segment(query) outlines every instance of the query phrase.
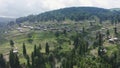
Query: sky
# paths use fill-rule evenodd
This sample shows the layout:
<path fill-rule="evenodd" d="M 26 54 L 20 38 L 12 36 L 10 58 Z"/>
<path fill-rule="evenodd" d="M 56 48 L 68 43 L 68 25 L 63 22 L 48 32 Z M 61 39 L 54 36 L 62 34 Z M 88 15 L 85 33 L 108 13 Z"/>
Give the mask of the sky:
<path fill-rule="evenodd" d="M 0 17 L 11 17 L 15 18 L 29 15 L 34 14 L 38 14 L 43 12 L 57 9 L 69 7 L 82 7 L 86 6 L 93 7 L 97 7 L 110 9 L 111 8 L 120 8 L 120 0 L 0 0 Z"/>

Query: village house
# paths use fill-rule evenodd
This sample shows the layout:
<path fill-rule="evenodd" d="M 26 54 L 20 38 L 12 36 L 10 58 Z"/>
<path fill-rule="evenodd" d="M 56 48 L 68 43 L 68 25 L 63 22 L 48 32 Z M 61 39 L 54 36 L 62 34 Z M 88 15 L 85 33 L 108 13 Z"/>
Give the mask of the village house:
<path fill-rule="evenodd" d="M 114 37 L 116 38 L 111 38 L 107 41 L 109 41 L 109 43 L 114 43 L 118 41 L 118 38 Z"/>
<path fill-rule="evenodd" d="M 35 27 L 29 26 L 24 25 L 23 28 L 27 28 L 32 29 Z"/>
<path fill-rule="evenodd" d="M 13 50 L 13 53 L 18 54 L 18 48 L 16 46 Z"/>
<path fill-rule="evenodd" d="M 23 32 L 23 28 L 19 27 L 16 29 L 20 32 Z"/>

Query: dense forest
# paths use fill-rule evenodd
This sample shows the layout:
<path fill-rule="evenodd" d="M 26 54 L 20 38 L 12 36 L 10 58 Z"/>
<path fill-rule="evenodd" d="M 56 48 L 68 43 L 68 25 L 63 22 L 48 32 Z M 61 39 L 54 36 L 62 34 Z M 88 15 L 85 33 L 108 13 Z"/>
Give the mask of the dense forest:
<path fill-rule="evenodd" d="M 26 17 L 21 17 L 17 19 L 16 20 L 17 23 L 19 23 L 27 21 L 31 22 L 35 22 L 38 21 L 36 22 L 43 21 L 63 21 L 67 19 L 73 20 L 76 21 L 84 20 L 93 18 L 94 16 L 98 17 L 101 21 L 108 20 L 115 20 L 120 21 L 119 19 L 120 17 L 120 11 L 113 10 L 109 9 L 98 8 L 94 7 L 73 7 L 69 8 L 65 8 L 57 10 L 55 10 L 39 14 L 40 15 L 30 15 Z"/>

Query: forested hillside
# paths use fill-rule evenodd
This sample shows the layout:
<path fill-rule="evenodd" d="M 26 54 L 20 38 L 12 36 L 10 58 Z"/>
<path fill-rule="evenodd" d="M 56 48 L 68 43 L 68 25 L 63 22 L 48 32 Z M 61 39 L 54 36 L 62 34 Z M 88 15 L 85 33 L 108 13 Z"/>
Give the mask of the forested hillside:
<path fill-rule="evenodd" d="M 116 19 L 120 21 L 119 19 L 120 15 L 119 11 L 112 11 L 108 9 L 99 8 L 93 7 L 72 7 L 70 8 L 65 8 L 57 10 L 50 11 L 43 13 L 42 13 L 38 15 L 30 15 L 26 17 L 22 17 L 17 19 L 16 22 L 19 23 L 27 21 L 31 22 L 35 22 L 38 21 L 36 22 L 43 21 L 50 21 L 48 20 L 53 21 L 63 21 L 67 19 L 73 20 L 76 21 L 84 20 L 93 18 L 95 16 L 99 18 L 99 19 L 103 21 L 106 20 L 116 20 Z"/>
<path fill-rule="evenodd" d="M 16 22 L 12 21 L 7 24 L 6 25 L 7 29 L 5 31 L 3 25 L 1 23 L 0 27 L 3 27 L 3 29 L 1 29 L 0 40 L 0 68 L 120 68 L 120 16 L 120 12 L 115 10 L 99 8 L 91 7 L 73 7 L 71 8 L 65 8 L 57 10 L 55 10 L 47 12 L 37 15 L 30 15 L 26 17 L 23 17 L 16 19 Z"/>

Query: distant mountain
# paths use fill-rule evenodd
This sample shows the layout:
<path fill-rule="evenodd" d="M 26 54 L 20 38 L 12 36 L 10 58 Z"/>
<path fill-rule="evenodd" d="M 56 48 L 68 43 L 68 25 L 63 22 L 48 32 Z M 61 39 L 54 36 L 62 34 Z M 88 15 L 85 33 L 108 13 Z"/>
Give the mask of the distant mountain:
<path fill-rule="evenodd" d="M 120 8 L 113 8 L 109 10 L 116 11 L 120 11 Z"/>
<path fill-rule="evenodd" d="M 0 17 L 0 34 L 4 32 L 4 30 L 5 30 L 9 27 L 7 26 L 11 21 L 15 21 L 15 18 L 12 18 Z"/>
<path fill-rule="evenodd" d="M 94 16 L 98 17 L 100 20 L 108 20 L 115 19 L 119 19 L 120 22 L 120 18 L 116 18 L 120 16 L 120 14 L 118 12 L 112 11 L 108 9 L 93 7 L 71 7 L 69 8 L 65 8 L 56 10 L 50 11 L 36 15 L 30 15 L 26 17 L 22 17 L 17 19 L 16 20 L 17 23 L 21 23 L 27 21 L 32 22 L 39 21 L 37 22 L 42 21 L 50 21 L 48 20 L 52 21 L 50 20 L 55 21 L 55 20 L 58 21 L 64 21 L 66 19 L 75 20 L 73 21 L 78 21 L 92 18 Z"/>
<path fill-rule="evenodd" d="M 10 18 L 4 17 L 0 17 L 0 23 L 7 23 L 11 21 L 15 21 L 15 18 Z"/>

